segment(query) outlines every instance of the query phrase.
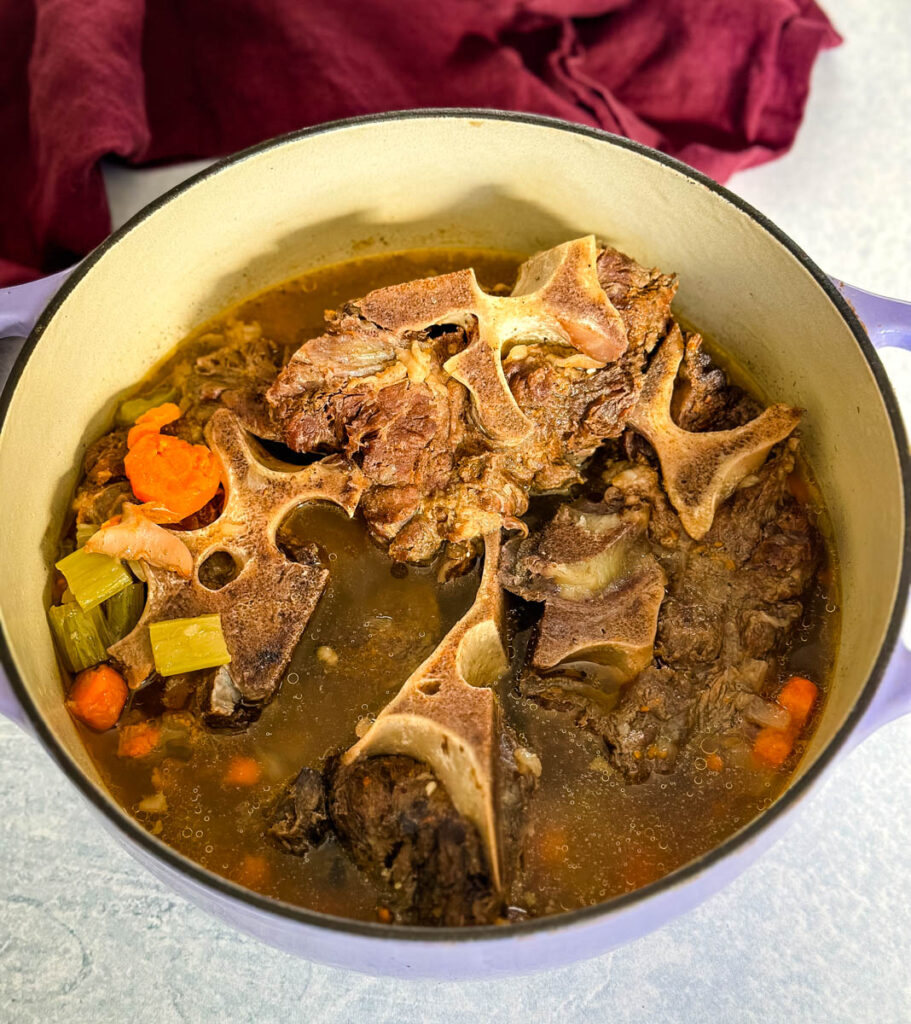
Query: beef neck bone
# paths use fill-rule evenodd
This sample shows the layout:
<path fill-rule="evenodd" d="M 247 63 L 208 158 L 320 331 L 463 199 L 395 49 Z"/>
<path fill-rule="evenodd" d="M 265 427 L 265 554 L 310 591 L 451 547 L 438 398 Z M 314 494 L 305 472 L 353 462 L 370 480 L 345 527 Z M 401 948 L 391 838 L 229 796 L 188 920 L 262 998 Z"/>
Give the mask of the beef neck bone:
<path fill-rule="evenodd" d="M 527 539 L 517 548 L 515 566 L 506 569 L 504 584 L 526 599 L 544 601 L 544 611 L 535 634 L 531 665 L 544 675 L 582 669 L 587 681 L 579 685 L 594 693 L 605 688 L 610 691 L 632 679 L 652 661 L 658 616 L 667 580 L 662 568 L 645 543 L 649 512 L 642 510 L 603 513 L 563 507 L 538 536 Z"/>
<path fill-rule="evenodd" d="M 342 756 L 342 763 L 349 764 L 362 757 L 384 754 L 406 755 L 431 766 L 461 815 L 477 826 L 486 850 L 495 887 L 501 887 L 501 855 L 496 807 L 498 735 L 498 702 L 492 687 L 508 670 L 508 660 L 503 642 L 503 592 L 498 582 L 500 537 L 499 529 L 484 536 L 485 558 L 481 581 L 473 604 L 432 653 L 406 681 L 397 695 L 382 711 L 362 738 Z"/>
<path fill-rule="evenodd" d="M 632 571 L 602 594 L 580 603 L 558 598 L 546 600 L 533 655 L 533 667 L 546 673 L 560 670 L 583 669 L 611 688 L 628 683 L 652 661 L 659 612 L 664 596 L 667 579 L 657 560 L 650 554 L 642 554 Z"/>
<path fill-rule="evenodd" d="M 148 586 L 148 598 L 142 615 L 132 632 L 109 649 L 124 669 L 128 683 L 134 689 L 146 681 L 155 669 L 148 626 L 157 621 L 218 613 L 231 659 L 229 670 L 234 684 L 245 701 L 259 702 L 274 694 L 280 676 L 326 584 L 329 572 L 324 567 L 290 562 L 276 546 L 276 531 L 289 511 L 303 502 L 326 501 L 340 506 L 352 516 L 367 482 L 358 467 L 335 455 L 302 468 L 272 469 L 256 458 L 246 433 L 234 413 L 224 409 L 215 412 L 206 426 L 206 442 L 221 462 L 226 499 L 223 511 L 214 522 L 198 530 L 173 533 L 189 548 L 194 564 L 189 579 L 143 562 Z M 199 580 L 199 568 L 211 554 L 223 551 L 231 555 L 239 569 L 237 576 L 217 591 L 208 590 Z"/>
<path fill-rule="evenodd" d="M 572 346 L 590 358 L 592 369 L 617 359 L 627 348 L 627 332 L 621 317 L 604 292 L 597 276 L 597 245 L 591 235 L 543 251 L 522 264 L 511 296 L 490 296 L 479 287 L 473 268 L 374 290 L 357 305 L 365 319 L 398 334 L 425 330 L 433 325 L 448 323 L 469 325 L 473 319 L 477 324 L 477 334 L 467 347 L 447 360 L 443 369 L 467 388 L 472 396 L 477 423 L 491 439 L 505 445 L 518 445 L 529 436 L 534 426 L 515 402 L 502 369 L 503 346 L 517 339 L 537 338 Z"/>
<path fill-rule="evenodd" d="M 696 540 L 702 539 L 711 527 L 716 509 L 736 488 L 739 483 L 762 465 L 772 447 L 790 434 L 800 421 L 800 410 L 778 403 L 767 408 L 754 420 L 733 429 L 691 433 L 678 426 L 670 413 L 676 377 L 684 354 L 684 339 L 676 324 L 652 359 L 638 402 L 629 417 L 629 423 L 651 443 L 659 458 L 666 492 L 688 534 Z"/>

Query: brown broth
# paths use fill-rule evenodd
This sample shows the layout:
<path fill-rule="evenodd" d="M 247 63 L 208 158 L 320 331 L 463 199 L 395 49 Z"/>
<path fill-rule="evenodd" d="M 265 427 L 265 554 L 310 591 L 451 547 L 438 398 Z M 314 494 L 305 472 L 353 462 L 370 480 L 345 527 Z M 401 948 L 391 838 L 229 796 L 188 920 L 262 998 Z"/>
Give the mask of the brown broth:
<path fill-rule="evenodd" d="M 364 523 L 328 506 L 310 505 L 292 512 L 284 527 L 299 540 L 316 542 L 330 571 L 329 584 L 283 676 L 281 689 L 257 722 L 241 733 L 214 732 L 192 723 L 190 745 L 142 760 L 117 757 L 117 729 L 99 735 L 77 724 L 89 752 L 115 799 L 161 839 L 211 870 L 287 902 L 343 916 L 375 920 L 380 895 L 332 839 L 303 858 L 285 853 L 263 835 L 271 808 L 286 782 L 303 766 L 318 766 L 353 743 L 357 721 L 378 711 L 472 603 L 478 572 L 441 585 L 433 567 L 393 571 L 388 556 L 369 539 Z M 707 760 L 719 741 L 705 738 L 681 754 L 675 772 L 630 786 L 608 766 L 598 739 L 573 727 L 565 717 L 521 698 L 511 675 L 499 687 L 505 715 L 527 746 L 539 753 L 544 771 L 528 808 L 529 826 L 522 867 L 510 894 L 511 901 L 536 916 L 588 905 L 640 887 L 706 852 L 750 821 L 786 788 L 792 770 L 763 770 L 725 754 L 725 770 L 712 771 Z M 519 257 L 510 254 L 460 250 L 429 250 L 358 259 L 303 275 L 248 300 L 197 330 L 134 394 L 159 390 L 176 361 L 209 344 L 207 337 L 230 318 L 260 323 L 264 337 L 294 345 L 320 331 L 324 310 L 380 286 L 474 265 L 485 287 L 513 281 Z M 825 686 L 838 634 L 834 581 L 818 587 L 807 607 L 798 642 L 783 654 L 777 667 L 780 680 L 798 671 Z M 253 785 L 226 785 L 225 776 L 236 756 L 256 758 L 262 775 Z M 513 668 L 520 666 L 529 635 L 513 611 Z M 167 813 L 142 811 L 139 804 L 160 789 L 166 794 Z M 140 721 L 145 715 L 138 697 L 122 721 Z M 819 514 L 824 514 L 815 489 L 803 478 Z"/>

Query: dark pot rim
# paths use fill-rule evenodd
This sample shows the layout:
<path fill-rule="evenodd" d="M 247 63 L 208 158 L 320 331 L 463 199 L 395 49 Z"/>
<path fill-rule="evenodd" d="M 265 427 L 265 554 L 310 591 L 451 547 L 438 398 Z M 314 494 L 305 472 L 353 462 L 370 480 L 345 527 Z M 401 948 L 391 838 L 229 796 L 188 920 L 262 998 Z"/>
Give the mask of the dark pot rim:
<path fill-rule="evenodd" d="M 690 882 L 732 854 L 742 850 L 787 813 L 803 798 L 832 762 L 869 707 L 898 640 L 911 578 L 911 520 L 906 512 L 899 587 L 883 643 L 874 666 L 848 717 L 814 762 L 768 809 L 707 853 L 644 887 L 588 907 L 505 926 L 426 927 L 383 924 L 337 917 L 278 901 L 244 888 L 208 870 L 157 839 L 91 783 L 52 732 L 33 703 L 15 665 L 4 627 L 0 623 L 0 660 L 33 729 L 63 772 L 120 833 L 151 855 L 199 885 L 262 912 L 301 924 L 372 939 L 441 943 L 506 940 L 593 923 Z M 887 410 L 899 456 L 905 509 L 911 508 L 911 458 L 897 400 L 873 346 L 856 315 L 828 277 L 791 238 L 747 202 L 694 168 L 643 144 L 597 129 L 546 116 L 478 108 L 428 108 L 360 116 L 333 121 L 283 134 L 222 159 L 170 189 L 133 216 L 80 263 L 42 313 L 14 365 L 0 399 L 0 430 L 4 423 L 13 394 L 29 358 L 53 317 L 91 267 L 126 235 L 173 198 L 231 166 L 285 144 L 355 126 L 410 120 L 462 119 L 515 122 L 583 136 L 630 151 L 662 165 L 707 188 L 752 220 L 793 255 L 828 297 L 850 329 L 874 377 Z"/>

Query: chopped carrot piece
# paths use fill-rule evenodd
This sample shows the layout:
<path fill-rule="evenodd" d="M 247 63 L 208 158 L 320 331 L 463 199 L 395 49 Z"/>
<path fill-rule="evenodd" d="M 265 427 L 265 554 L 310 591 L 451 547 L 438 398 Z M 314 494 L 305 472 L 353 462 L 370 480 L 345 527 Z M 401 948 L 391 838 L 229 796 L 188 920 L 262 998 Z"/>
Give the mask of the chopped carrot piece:
<path fill-rule="evenodd" d="M 245 854 L 242 860 L 236 875 L 236 880 L 241 884 L 250 888 L 257 888 L 261 886 L 268 880 L 269 868 L 266 859 L 261 855 Z"/>
<path fill-rule="evenodd" d="M 252 757 L 237 755 L 231 758 L 226 772 L 222 780 L 226 785 L 241 786 L 253 786 L 261 779 L 261 768 L 259 762 Z"/>
<path fill-rule="evenodd" d="M 791 713 L 791 728 L 798 731 L 806 724 L 818 696 L 818 688 L 814 683 L 804 677 L 794 676 L 787 681 L 777 697 L 778 702 Z"/>
<path fill-rule="evenodd" d="M 141 501 L 160 506 L 171 513 L 171 521 L 179 521 L 198 511 L 213 498 L 221 483 L 221 472 L 219 460 L 210 449 L 203 445 L 194 445 L 176 437 L 149 432 L 141 437 L 127 454 L 124 461 L 125 471 L 134 493 Z"/>
<path fill-rule="evenodd" d="M 711 753 L 706 756 L 706 765 L 708 769 L 714 772 L 719 772 L 723 770 L 724 766 L 724 762 L 720 756 L 716 753 Z"/>
<path fill-rule="evenodd" d="M 786 730 L 767 726 L 761 730 L 754 741 L 753 752 L 756 757 L 770 765 L 778 767 L 787 759 L 793 749 L 795 741 L 806 724 L 818 696 L 818 687 L 808 679 L 798 676 L 792 676 L 779 691 L 777 702 L 790 713 L 790 722 Z"/>
<path fill-rule="evenodd" d="M 379 907 L 377 910 L 378 919 L 385 924 L 391 923 L 392 917 L 391 911 L 386 907 Z"/>
<path fill-rule="evenodd" d="M 770 765 L 777 767 L 783 764 L 792 751 L 794 738 L 790 731 L 765 726 L 759 733 L 754 741 L 753 752 L 756 757 Z"/>
<path fill-rule="evenodd" d="M 162 427 L 180 418 L 181 410 L 176 404 L 168 402 L 148 410 L 135 420 L 135 426 L 130 429 L 127 438 L 127 445 L 130 449 L 137 443 L 139 439 L 147 434 L 154 434 L 159 433 Z"/>
<path fill-rule="evenodd" d="M 77 719 L 96 731 L 104 731 L 113 727 L 119 718 L 127 699 L 128 689 L 123 677 L 111 667 L 104 664 L 82 670 L 77 676 L 65 705 Z"/>
<path fill-rule="evenodd" d="M 117 754 L 121 757 L 132 758 L 141 758 L 146 756 L 157 748 L 161 739 L 161 729 L 157 722 L 147 721 L 131 725 L 121 726 L 119 733 Z"/>

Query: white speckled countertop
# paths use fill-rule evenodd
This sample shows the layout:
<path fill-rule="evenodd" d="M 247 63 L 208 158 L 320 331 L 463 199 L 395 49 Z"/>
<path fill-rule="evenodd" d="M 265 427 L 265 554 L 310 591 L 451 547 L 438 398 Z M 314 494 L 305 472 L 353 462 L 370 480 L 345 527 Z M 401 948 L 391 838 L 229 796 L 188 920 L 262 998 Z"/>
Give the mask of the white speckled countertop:
<path fill-rule="evenodd" d="M 578 966 L 517 980 L 432 985 L 363 977 L 293 959 L 230 930 L 163 888 L 98 827 L 92 812 L 32 739 L 0 720 L 0 1022 L 229 1022 L 418 1022 L 628 1021 L 911 1022 L 911 716 L 883 728 L 837 767 L 782 841 L 727 889 L 685 917 L 628 947 Z M 820 57 L 806 119 L 793 153 L 773 164 L 740 175 L 731 186 L 788 231 L 828 272 L 869 289 L 911 299 L 911 3 L 907 0 L 824 0 L 847 44 Z M 116 223 L 197 165 L 137 174 L 112 168 L 108 182 Z"/>

